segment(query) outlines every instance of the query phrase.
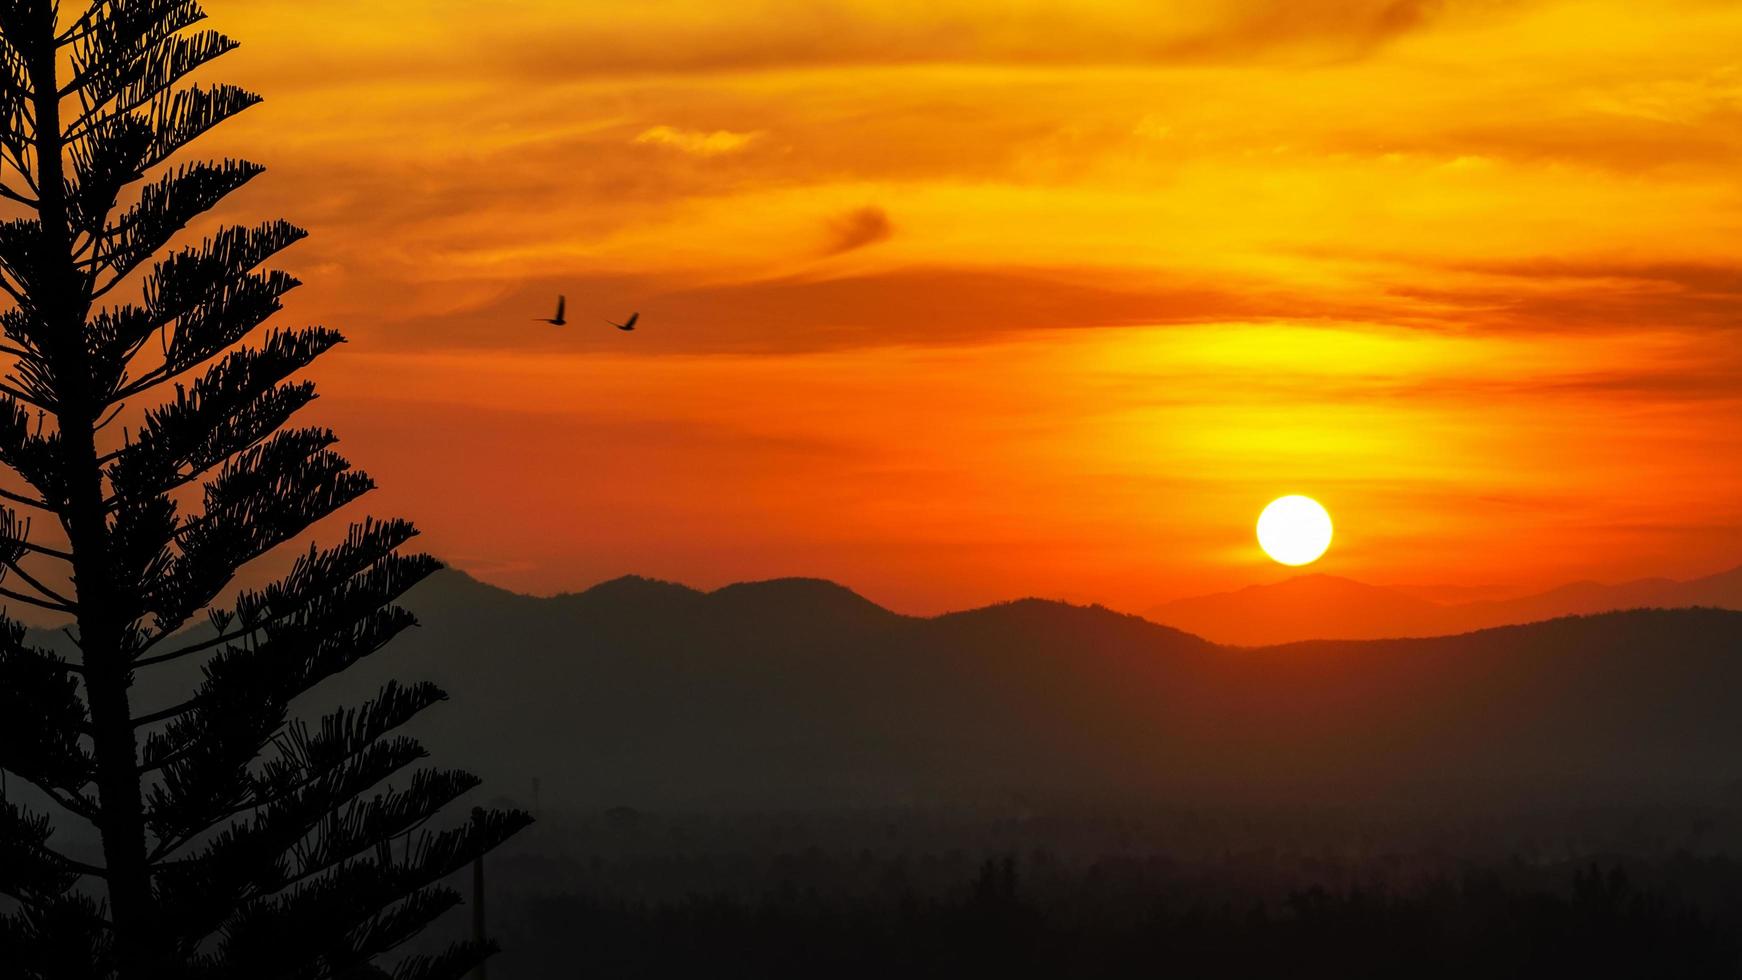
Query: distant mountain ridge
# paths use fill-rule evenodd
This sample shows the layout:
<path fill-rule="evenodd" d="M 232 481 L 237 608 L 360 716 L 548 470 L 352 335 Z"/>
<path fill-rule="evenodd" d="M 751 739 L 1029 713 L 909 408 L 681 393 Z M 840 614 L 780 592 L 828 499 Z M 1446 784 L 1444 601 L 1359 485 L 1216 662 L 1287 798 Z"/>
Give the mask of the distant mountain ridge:
<path fill-rule="evenodd" d="M 367 697 L 385 677 L 435 680 L 452 698 L 415 729 L 441 764 L 469 767 L 487 778 L 487 793 L 560 807 L 749 808 L 917 805 L 1026 799 L 1121 800 L 1433 798 L 1600 787 L 1626 793 L 1727 784 L 1741 775 L 1742 613 L 1707 610 L 1651 611 L 1571 618 L 1444 638 L 1235 648 L 1112 610 L 1029 599 L 931 618 L 900 616 L 832 583 L 798 579 L 742 584 L 708 592 L 648 579 L 622 578 L 576 594 L 524 597 L 444 571 L 406 598 L 423 625 L 318 692 L 308 711 Z"/>
<path fill-rule="evenodd" d="M 1542 593 L 1515 598 L 1449 603 L 1431 601 L 1405 592 L 1322 574 L 1301 575 L 1273 584 L 1252 586 L 1231 592 L 1180 599 L 1151 608 L 1143 614 L 1154 621 L 1169 624 L 1222 643 L 1257 646 L 1314 639 L 1373 639 L 1439 636 L 1563 617 L 1632 609 L 1707 607 L 1742 610 L 1742 569 L 1738 568 L 1686 582 L 1656 577 L 1615 584 L 1577 582 Z"/>

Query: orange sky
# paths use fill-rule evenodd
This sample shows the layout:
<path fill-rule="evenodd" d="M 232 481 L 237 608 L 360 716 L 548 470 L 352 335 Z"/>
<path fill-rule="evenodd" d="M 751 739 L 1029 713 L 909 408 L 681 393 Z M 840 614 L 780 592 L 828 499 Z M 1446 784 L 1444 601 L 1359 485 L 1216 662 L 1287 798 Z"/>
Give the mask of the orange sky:
<path fill-rule="evenodd" d="M 384 484 L 365 509 L 417 518 L 432 550 L 485 579 L 527 591 L 562 591 L 631 571 L 705 586 L 792 573 L 832 577 L 902 611 L 934 611 L 1032 593 L 1127 607 L 1283 577 L 1256 549 L 1251 524 L 1269 498 L 1299 491 L 1326 503 L 1339 535 L 1318 570 L 1379 583 L 1544 586 L 1575 578 L 1703 574 L 1742 562 L 1742 268 L 1742 7 L 1723 2 L 1093 0 L 661 0 L 647 3 L 211 0 L 214 23 L 245 43 L 209 73 L 259 89 L 268 101 L 203 141 L 205 154 L 242 153 L 272 169 L 224 209 L 231 221 L 285 215 L 314 231 L 282 264 L 309 283 L 291 298 L 289 320 L 340 326 L 354 341 L 324 362 L 318 417 L 337 425 L 351 457 Z M 560 290 L 571 298 L 566 331 L 535 324 Z M 637 308 L 645 328 L 625 336 L 599 322 Z"/>

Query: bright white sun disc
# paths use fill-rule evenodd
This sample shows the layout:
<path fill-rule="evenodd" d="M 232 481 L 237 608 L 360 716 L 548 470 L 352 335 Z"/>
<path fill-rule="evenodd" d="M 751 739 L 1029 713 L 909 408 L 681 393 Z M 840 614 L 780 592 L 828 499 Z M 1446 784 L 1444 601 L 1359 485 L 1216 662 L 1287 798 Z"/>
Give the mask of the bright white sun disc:
<path fill-rule="evenodd" d="M 1292 566 L 1304 565 L 1315 561 L 1327 550 L 1332 538 L 1332 523 L 1328 513 L 1316 500 L 1300 495 L 1290 495 L 1273 500 L 1261 513 L 1257 525 L 1257 537 L 1264 552 L 1279 563 Z"/>

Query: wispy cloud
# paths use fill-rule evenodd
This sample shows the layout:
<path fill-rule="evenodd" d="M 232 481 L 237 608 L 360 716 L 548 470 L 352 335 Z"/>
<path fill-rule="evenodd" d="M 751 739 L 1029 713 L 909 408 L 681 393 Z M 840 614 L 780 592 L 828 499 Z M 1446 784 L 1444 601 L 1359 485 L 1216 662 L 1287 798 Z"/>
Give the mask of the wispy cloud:
<path fill-rule="evenodd" d="M 893 233 L 893 225 L 887 214 L 881 207 L 865 206 L 836 217 L 828 223 L 829 240 L 823 252 L 824 255 L 836 255 L 859 249 L 889 239 Z"/>
<path fill-rule="evenodd" d="M 564 30 L 542 33 L 515 56 L 512 69 L 564 75 L 755 71 L 832 66 L 926 64 L 1109 65 L 1237 63 L 1280 60 L 1292 63 L 1329 63 L 1364 57 L 1395 38 L 1427 27 L 1450 8 L 1464 9 L 1514 5 L 1477 0 L 1290 0 L 1208 0 L 1160 5 L 1144 0 L 1056 0 L 1019 4 L 988 4 L 978 0 L 777 0 L 743 5 L 680 2 L 631 8 L 601 7 L 571 20 Z M 584 46 L 590 57 L 578 60 L 573 53 Z"/>
<path fill-rule="evenodd" d="M 634 143 L 666 147 L 695 156 L 710 157 L 739 152 L 761 137 L 761 132 L 737 132 L 725 129 L 710 131 L 683 129 L 667 125 L 657 125 L 641 131 L 634 139 Z"/>
<path fill-rule="evenodd" d="M 363 10 L 339 0 L 258 0 L 231 16 L 302 26 L 345 22 L 348 30 L 321 34 L 322 56 L 311 59 L 305 46 L 288 45 L 283 67 L 313 81 L 363 77 L 449 76 L 462 58 L 468 72 L 556 81 L 617 75 L 752 72 L 799 68 L 932 64 L 1035 65 L 1239 64 L 1256 62 L 1335 63 L 1370 55 L 1392 40 L 1466 14 L 1477 16 L 1542 0 L 1175 0 L 1031 0 L 1021 3 L 988 3 L 983 0 L 760 0 L 741 3 L 695 0 L 624 4 L 577 0 L 529 0 L 493 7 L 486 16 L 465 0 L 384 0 Z M 327 57 L 345 65 L 347 72 L 328 74 L 320 63 Z"/>

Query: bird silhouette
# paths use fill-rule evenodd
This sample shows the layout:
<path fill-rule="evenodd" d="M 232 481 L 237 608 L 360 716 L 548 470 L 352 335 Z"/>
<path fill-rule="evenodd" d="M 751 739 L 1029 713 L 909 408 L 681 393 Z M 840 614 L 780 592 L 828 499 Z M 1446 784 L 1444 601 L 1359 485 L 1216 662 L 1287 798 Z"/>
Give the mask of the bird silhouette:
<path fill-rule="evenodd" d="M 634 312 L 624 323 L 617 323 L 607 320 L 606 322 L 620 330 L 627 331 L 633 331 L 639 318 L 639 312 Z"/>
<path fill-rule="evenodd" d="M 564 326 L 567 322 L 565 317 L 566 297 L 560 294 L 554 318 L 534 318 L 535 320 L 557 326 Z"/>

